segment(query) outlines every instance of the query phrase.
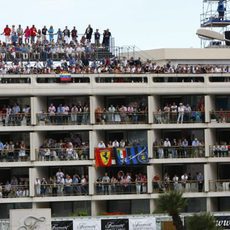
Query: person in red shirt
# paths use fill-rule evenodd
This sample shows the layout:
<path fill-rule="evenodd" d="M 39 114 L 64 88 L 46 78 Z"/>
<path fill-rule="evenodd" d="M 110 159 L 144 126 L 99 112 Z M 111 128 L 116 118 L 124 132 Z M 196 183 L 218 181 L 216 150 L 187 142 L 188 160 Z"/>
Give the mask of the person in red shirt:
<path fill-rule="evenodd" d="M 6 27 L 4 29 L 3 33 L 0 35 L 5 35 L 5 41 L 8 45 L 11 41 L 11 37 L 10 39 L 11 31 L 11 30 L 8 26 L 7 24 Z"/>
<path fill-rule="evenodd" d="M 25 43 L 29 43 L 30 35 L 30 30 L 29 26 L 27 26 L 24 32 L 25 38 Z"/>
<path fill-rule="evenodd" d="M 30 29 L 31 43 L 34 43 L 35 42 L 35 38 L 37 34 L 37 30 L 35 26 L 33 25 Z"/>

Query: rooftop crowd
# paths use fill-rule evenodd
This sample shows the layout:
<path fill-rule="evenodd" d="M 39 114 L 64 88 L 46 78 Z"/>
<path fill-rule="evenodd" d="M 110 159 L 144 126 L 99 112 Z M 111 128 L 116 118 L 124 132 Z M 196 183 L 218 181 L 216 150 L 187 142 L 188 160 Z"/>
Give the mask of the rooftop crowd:
<path fill-rule="evenodd" d="M 98 29 L 94 30 L 89 24 L 82 35 L 79 34 L 75 26 L 71 30 L 66 25 L 64 29 L 60 28 L 56 30 L 52 26 L 48 27 L 38 28 L 34 25 L 24 28 L 20 25 L 11 27 L 6 25 L 2 33 L 4 37 L 2 41 L 0 39 L 0 74 L 58 74 L 64 71 L 73 74 L 88 74 L 113 73 L 117 74 L 122 73 L 136 74 L 145 73 L 162 73 L 193 74 L 216 73 L 229 73 L 230 69 L 228 65 L 191 65 L 183 64 L 173 65 L 169 62 L 164 65 L 159 65 L 152 60 L 148 60 L 144 61 L 139 58 L 128 58 L 124 57 L 120 58 L 114 56 L 110 57 L 109 49 L 111 37 L 111 33 L 108 28 L 101 34 Z M 95 53 L 98 48 L 105 48 L 108 52 L 104 52 L 104 57 L 98 57 Z"/>

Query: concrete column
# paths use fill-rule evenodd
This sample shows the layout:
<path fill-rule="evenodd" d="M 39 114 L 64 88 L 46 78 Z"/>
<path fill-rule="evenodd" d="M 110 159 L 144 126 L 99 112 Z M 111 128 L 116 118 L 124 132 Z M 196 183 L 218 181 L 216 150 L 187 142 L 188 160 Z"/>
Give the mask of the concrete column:
<path fill-rule="evenodd" d="M 154 138 L 153 130 L 148 130 L 147 132 L 147 136 L 148 150 L 148 156 L 149 158 L 153 158 L 153 138 L 154 140 L 153 136 Z"/>
<path fill-rule="evenodd" d="M 43 141 L 43 136 L 41 132 L 33 132 L 35 133 L 30 133 L 30 145 L 31 157 L 31 161 L 39 160 L 38 159 L 39 147 L 40 147 Z"/>
<path fill-rule="evenodd" d="M 35 169 L 33 168 L 29 168 L 29 191 L 30 197 L 34 197 L 35 193 L 34 183 L 35 181 L 36 176 L 35 173 Z"/>
<path fill-rule="evenodd" d="M 33 125 L 37 125 L 38 123 L 37 118 L 37 114 L 42 111 L 44 111 L 46 114 L 48 110 L 46 101 L 46 97 L 31 97 L 31 124 Z"/>
<path fill-rule="evenodd" d="M 207 197 L 206 200 L 206 211 L 209 212 L 213 212 L 217 211 L 217 205 L 218 201 L 216 200 L 219 198 L 213 197 Z"/>
<path fill-rule="evenodd" d="M 205 121 L 206 123 L 210 122 L 211 118 L 210 117 L 210 113 L 213 109 L 215 112 L 215 99 L 213 95 L 205 95 L 204 100 L 205 98 Z"/>
<path fill-rule="evenodd" d="M 148 187 L 147 185 L 148 191 L 146 192 L 150 193 L 154 192 L 153 191 L 152 181 L 154 173 L 154 170 L 152 165 L 148 166 L 147 167 L 147 183 Z"/>
<path fill-rule="evenodd" d="M 88 168 L 89 182 L 88 180 L 89 184 L 89 195 L 94 195 L 95 191 L 94 192 L 95 185 L 94 187 L 96 179 L 95 177 L 96 175 L 95 171 L 96 171 L 94 167 L 90 166 Z"/>
<path fill-rule="evenodd" d="M 210 150 L 211 146 L 215 144 L 216 140 L 215 134 L 215 130 L 211 129 L 205 129 L 204 132 L 205 138 L 204 136 L 205 144 L 205 157 L 209 157 L 210 155 Z"/>
<path fill-rule="evenodd" d="M 95 96 L 90 96 L 89 100 L 90 98 L 90 124 L 95 124 L 95 114 L 96 104 L 96 100 Z"/>
<path fill-rule="evenodd" d="M 205 192 L 210 192 L 208 191 L 213 190 L 214 187 L 212 186 L 215 186 L 215 181 L 217 178 L 217 167 L 216 163 L 209 163 L 204 165 L 204 182 L 205 182 L 204 186 Z"/>
<path fill-rule="evenodd" d="M 151 199 L 149 203 L 150 207 L 150 214 L 151 214 L 155 211 L 156 207 L 156 201 L 153 199 Z"/>
<path fill-rule="evenodd" d="M 153 107 L 154 103 L 154 97 L 152 96 L 148 96 L 148 123 L 153 123 L 153 119 L 154 105 Z"/>

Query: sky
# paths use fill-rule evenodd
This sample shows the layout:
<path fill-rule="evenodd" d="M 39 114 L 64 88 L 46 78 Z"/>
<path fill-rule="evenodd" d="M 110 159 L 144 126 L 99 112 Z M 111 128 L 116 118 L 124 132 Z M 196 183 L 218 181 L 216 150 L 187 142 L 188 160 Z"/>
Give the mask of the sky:
<path fill-rule="evenodd" d="M 109 28 L 113 37 L 115 38 L 115 46 L 135 47 L 135 50 L 145 50 L 163 48 L 200 48 L 200 39 L 197 37 L 196 32 L 200 25 L 200 15 L 202 12 L 203 0 L 111 0 L 22 0 L 6 1 L 1 0 L 1 10 L 0 31 L 2 32 L 7 23 L 9 26 L 21 24 L 23 28 L 33 25 L 41 29 L 45 24 L 48 28 L 52 24 L 55 30 L 59 28 L 64 29 L 65 25 L 71 30 L 75 25 L 80 35 L 84 32 L 89 23 L 95 31 L 97 27 L 102 34 L 105 29 Z M 3 40 L 3 35 L 0 39 Z"/>

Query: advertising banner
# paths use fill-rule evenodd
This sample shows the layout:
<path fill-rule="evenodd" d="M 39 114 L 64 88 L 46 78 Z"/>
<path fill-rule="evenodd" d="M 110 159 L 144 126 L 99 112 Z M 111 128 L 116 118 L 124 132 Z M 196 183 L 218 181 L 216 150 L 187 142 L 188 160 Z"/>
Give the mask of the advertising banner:
<path fill-rule="evenodd" d="M 153 217 L 144 217 L 142 218 L 130 218 L 129 221 L 129 230 L 154 230 L 158 229 L 156 227 L 156 219 Z"/>
<path fill-rule="evenodd" d="M 90 219 L 75 219 L 73 222 L 73 226 L 74 228 L 72 229 L 77 230 L 101 230 L 101 223 L 100 219 L 92 219 L 88 218 Z"/>
<path fill-rule="evenodd" d="M 216 220 L 216 225 L 217 227 L 221 227 L 221 229 L 227 230 L 227 229 L 229 230 L 230 228 L 230 216 L 215 216 Z"/>
<path fill-rule="evenodd" d="M 73 221 L 53 221 L 51 222 L 52 228 L 52 230 L 64 230 L 62 229 L 67 230 L 73 230 Z"/>
<path fill-rule="evenodd" d="M 101 222 L 101 230 L 129 230 L 129 220 L 127 219 L 102 219 Z"/>

